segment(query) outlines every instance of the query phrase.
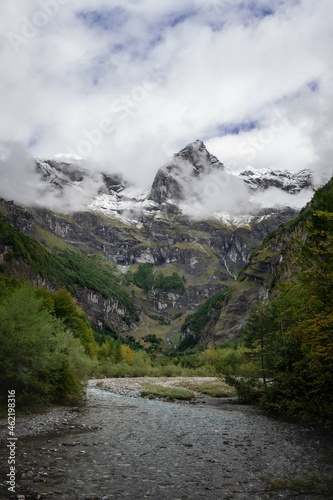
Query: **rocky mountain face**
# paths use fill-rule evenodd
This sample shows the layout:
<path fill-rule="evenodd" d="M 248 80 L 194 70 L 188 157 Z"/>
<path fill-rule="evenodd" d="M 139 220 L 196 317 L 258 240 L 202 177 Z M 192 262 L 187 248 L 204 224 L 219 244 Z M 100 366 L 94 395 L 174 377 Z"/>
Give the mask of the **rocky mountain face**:
<path fill-rule="evenodd" d="M 254 191 L 260 189 L 265 190 L 271 187 L 277 188 L 289 193 L 294 194 L 301 192 L 304 189 L 308 189 L 313 187 L 313 181 L 311 172 L 306 169 L 296 173 L 293 173 L 286 170 L 277 170 L 273 171 L 267 170 L 258 170 L 250 168 L 240 172 L 238 175 Z"/>
<path fill-rule="evenodd" d="M 198 140 L 196 142 L 187 146 L 174 156 L 171 162 L 159 169 L 156 175 L 148 198 L 160 205 L 169 200 L 173 202 L 185 201 L 186 197 L 185 187 L 193 178 L 197 179 L 215 172 L 223 171 L 225 166 L 214 156 L 208 152 L 203 142 Z"/>
<path fill-rule="evenodd" d="M 258 170 L 250 168 L 237 174 L 228 170 L 215 156 L 208 152 L 203 142 L 198 140 L 190 144 L 174 155 L 170 162 L 158 169 L 149 192 L 139 194 L 120 174 L 90 173 L 88 165 L 81 160 L 63 156 L 53 160 L 36 159 L 36 170 L 45 182 L 45 192 L 51 187 L 58 191 L 58 197 L 68 195 L 70 187 L 75 198 L 76 193 L 90 188 L 93 182 L 95 193 L 91 192 L 90 202 L 85 201 L 84 210 L 93 211 L 118 218 L 124 222 L 139 225 L 150 219 L 160 219 L 183 215 L 200 220 L 207 219 L 218 219 L 231 226 L 237 225 L 244 226 L 262 214 L 277 213 L 274 206 L 258 206 L 250 200 L 252 192 L 262 192 L 274 188 L 292 194 L 311 191 L 313 184 L 311 172 L 306 170 L 296 173 L 286 171 Z"/>
<path fill-rule="evenodd" d="M 53 254 L 65 249 L 99 258 L 110 265 L 118 281 L 123 284 L 135 304 L 139 321 L 134 321 L 135 314 L 115 297 L 106 297 L 92 288 L 77 286 L 74 293 L 79 303 L 98 328 L 108 327 L 141 340 L 146 335 L 153 332 L 171 344 L 177 342 L 182 325 L 187 315 L 196 311 L 205 300 L 222 291 L 232 289 L 232 298 L 223 307 L 220 315 L 200 337 L 200 341 L 218 343 L 233 336 L 244 322 L 250 303 L 266 292 L 267 283 L 254 274 L 244 285 L 236 278 L 250 260 L 251 256 L 260 246 L 266 236 L 299 212 L 293 208 L 267 208 L 237 216 L 216 214 L 209 216 L 192 218 L 182 211 L 181 205 L 189 197 L 188 189 L 192 182 L 203 181 L 216 175 L 225 175 L 226 169 L 218 159 L 209 153 L 202 141 L 196 141 L 177 153 L 169 163 L 158 170 L 150 191 L 142 196 L 132 196 L 130 188 L 120 175 L 100 174 L 98 192 L 91 204 L 79 212 L 63 214 L 45 208 L 23 207 L 1 200 L 0 207 L 1 215 L 23 234 L 37 241 Z M 84 166 L 60 160 L 40 160 L 36 160 L 36 169 L 45 182 L 45 188 L 59 189 L 59 197 L 64 187 L 78 189 L 90 174 Z M 163 273 L 167 276 L 176 273 L 184 279 L 185 290 L 165 290 L 153 287 L 147 293 L 125 280 L 128 271 L 135 272 L 140 264 L 152 264 L 154 274 Z M 262 175 L 259 183 L 257 174 L 241 174 L 245 188 L 250 183 L 252 189 L 268 189 L 271 185 L 278 187 L 274 178 L 283 179 L 281 189 L 295 193 L 310 186 L 310 176 L 304 173 L 297 176 L 275 173 Z M 267 273 L 274 272 L 275 263 L 263 260 L 261 264 Z M 34 279 L 53 287 L 58 285 L 35 273 Z M 181 338 L 192 333 L 188 325 Z M 4 263 L 6 250 L 3 245 L 0 249 Z"/>
<path fill-rule="evenodd" d="M 61 161 L 52 160 L 48 160 L 36 159 L 36 171 L 41 174 L 44 180 L 49 183 L 59 188 L 61 188 L 74 182 L 78 183 L 82 182 L 86 174 L 85 170 L 79 167 L 72 164 Z"/>

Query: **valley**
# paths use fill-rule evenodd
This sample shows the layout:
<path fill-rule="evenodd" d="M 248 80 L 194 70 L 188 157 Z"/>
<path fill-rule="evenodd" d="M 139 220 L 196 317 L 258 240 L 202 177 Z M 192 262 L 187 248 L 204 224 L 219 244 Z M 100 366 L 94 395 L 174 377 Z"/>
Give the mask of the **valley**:
<path fill-rule="evenodd" d="M 2 0 L 0 22 L 1 58 L 0 179 L 0 499 L 17 500 L 202 500 L 333 500 L 333 248 L 332 93 L 333 2 L 306 0 L 198 0 L 194 1 L 106 0 Z"/>
<path fill-rule="evenodd" d="M 151 188 L 144 198 L 129 198 L 126 183 L 119 178 L 100 177 L 94 207 L 88 204 L 79 211 L 59 211 L 34 203 L 28 206 L 2 199 L 0 203 L 0 260 L 1 282 L 0 313 L 3 319 L 2 337 L 10 368 L 4 371 L 4 390 L 11 385 L 11 370 L 15 370 L 15 359 L 11 356 L 12 346 L 26 341 L 21 328 L 31 343 L 29 347 L 40 363 L 49 355 L 54 363 L 41 374 L 45 382 L 39 391 L 39 376 L 22 349 L 20 362 L 30 373 L 29 390 L 23 370 L 19 371 L 16 382 L 21 403 L 26 405 L 29 394 L 41 402 L 62 402 L 77 398 L 88 376 L 224 376 L 243 402 L 257 404 L 271 411 L 327 425 L 331 422 L 331 378 L 326 366 L 331 360 L 330 332 L 332 180 L 315 192 L 310 202 L 300 210 L 286 206 L 255 206 L 251 198 L 253 191 L 261 193 L 287 192 L 292 199 L 302 193 L 307 196 L 314 191 L 307 174 L 292 175 L 285 171 L 263 172 L 256 186 L 257 173 L 250 169 L 245 175 L 254 178 L 250 186 L 241 177 L 227 172 L 223 164 L 207 151 L 202 141 L 196 141 L 174 155 L 170 162 L 158 170 Z M 65 202 L 69 191 L 74 197 L 81 189 L 87 173 L 74 165 L 51 160 L 43 162 L 44 175 L 39 179 L 41 194 L 52 193 Z M 226 177 L 227 188 L 235 188 L 235 195 L 247 193 L 237 215 L 234 206 L 228 215 L 212 210 L 209 217 L 191 215 L 187 210 L 196 194 L 199 205 L 210 201 L 207 192 L 197 193 L 198 186 L 212 185 L 216 178 Z M 107 214 L 98 202 L 107 200 L 115 208 Z M 40 175 L 41 161 L 36 160 L 36 176 Z M 68 343 L 68 351 L 62 349 L 62 342 Z M 39 329 L 29 327 L 35 321 Z M 271 388 L 266 380 L 275 380 Z M 29 302 L 29 308 L 19 306 Z M 23 326 L 18 328 L 18 317 Z"/>
<path fill-rule="evenodd" d="M 196 342 L 214 345 L 232 339 L 245 322 L 251 304 L 265 294 L 278 263 L 273 261 L 265 271 L 267 278 L 262 281 L 248 273 L 246 282 L 240 283 L 236 278 L 267 235 L 298 214 L 298 209 L 286 206 L 258 206 L 251 199 L 252 194 L 276 189 L 283 193 L 287 192 L 291 202 L 297 204 L 297 197 L 301 192 L 308 196 L 312 187 L 311 173 L 305 171 L 296 176 L 285 171 L 245 172 L 238 176 L 228 171 L 218 159 L 209 153 L 202 141 L 196 141 L 175 154 L 170 162 L 158 170 L 150 190 L 145 195 L 135 196 L 133 188 L 119 175 L 96 174 L 94 180 L 82 161 L 71 162 L 66 156 L 53 160 L 36 160 L 36 180 L 43 202 L 42 208 L 37 201 L 25 207 L 5 200 L 0 201 L 1 217 L 26 236 L 37 242 L 54 255 L 67 252 L 66 266 L 77 266 L 74 262 L 76 254 L 83 255 L 105 272 L 124 289 L 129 298 L 126 303 L 101 291 L 101 286 L 92 286 L 85 280 L 84 287 L 76 285 L 73 290 L 75 298 L 95 327 L 102 330 L 111 329 L 144 345 L 143 338 L 154 333 L 160 340 L 165 351 L 182 341 L 187 335 L 184 325 L 188 315 L 194 313 L 204 302 L 217 294 L 230 290 L 228 302 L 221 319 L 209 320 Z M 40 269 L 24 269 L 22 263 L 10 264 L 8 251 L 3 248 L 1 257 L 7 273 L 18 276 L 28 274 L 34 282 L 57 288 L 65 283 L 51 277 L 46 269 L 41 276 Z M 174 288 L 172 284 L 162 288 L 153 283 L 145 290 L 129 278 L 141 267 L 155 276 L 180 276 L 185 286 Z M 84 197 L 84 206 L 80 210 L 66 209 L 68 199 L 82 198 L 86 184 L 94 182 L 95 193 L 90 192 L 91 203 Z M 54 196 L 59 207 L 55 209 L 47 208 L 48 204 L 54 204 Z M 68 252 L 74 252 L 69 259 Z M 98 273 L 91 267 L 91 273 Z"/>

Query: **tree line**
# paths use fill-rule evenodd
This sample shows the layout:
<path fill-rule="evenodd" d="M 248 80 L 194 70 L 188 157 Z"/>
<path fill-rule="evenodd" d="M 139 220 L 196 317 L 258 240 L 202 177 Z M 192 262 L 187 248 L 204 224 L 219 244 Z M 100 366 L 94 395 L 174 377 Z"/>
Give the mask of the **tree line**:
<path fill-rule="evenodd" d="M 265 408 L 285 414 L 319 422 L 332 423 L 333 415 L 333 182 L 331 181 L 315 194 L 303 231 L 295 231 L 284 256 L 285 264 L 284 268 L 292 268 L 287 279 L 280 279 L 271 292 L 269 300 L 262 300 L 252 309 L 249 319 L 242 332 L 242 344 L 249 349 L 248 355 L 256 364 L 260 383 L 254 383 L 254 377 L 243 378 L 243 388 L 236 376 L 230 379 L 244 393 L 244 384 L 252 384 L 252 390 L 247 392 L 249 399 L 256 400 Z"/>

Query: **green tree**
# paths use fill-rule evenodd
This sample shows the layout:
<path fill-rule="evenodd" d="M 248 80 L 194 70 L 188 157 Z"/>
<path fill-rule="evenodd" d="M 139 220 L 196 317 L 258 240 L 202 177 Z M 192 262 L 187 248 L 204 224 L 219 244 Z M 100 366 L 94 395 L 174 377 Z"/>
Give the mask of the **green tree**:
<path fill-rule="evenodd" d="M 153 264 L 139 264 L 138 269 L 133 275 L 133 280 L 134 284 L 141 288 L 146 292 L 148 292 L 153 288 L 154 284 Z"/>
<path fill-rule="evenodd" d="M 1 276 L 0 281 L 0 303 L 7 298 L 13 293 L 15 289 L 22 285 L 22 282 L 18 280 L 5 276 Z"/>
<path fill-rule="evenodd" d="M 58 318 L 62 319 L 66 327 L 71 330 L 74 336 L 79 339 L 87 354 L 92 357 L 96 357 L 96 344 L 93 332 L 91 327 L 87 320 L 85 315 L 82 310 L 78 307 L 70 293 L 65 288 L 55 291 L 49 291 L 44 288 L 42 288 L 37 291 L 37 296 L 42 298 L 44 306 L 53 314 Z"/>
<path fill-rule="evenodd" d="M 301 238 L 294 237 L 289 244 L 287 258 L 289 262 L 288 281 L 280 283 L 275 287 L 267 306 L 260 304 L 250 317 L 244 330 L 245 340 L 254 350 L 261 352 L 262 368 L 269 368 L 270 383 L 268 384 L 261 400 L 265 406 L 285 413 L 319 421 L 332 422 L 333 418 L 333 251 L 333 182 L 332 185 L 316 194 L 312 208 L 308 214 L 306 230 Z"/>
<path fill-rule="evenodd" d="M 266 384 L 269 371 L 272 366 L 272 341 L 271 318 L 269 309 L 261 299 L 251 310 L 248 321 L 243 329 L 244 342 L 246 347 L 250 347 L 253 351 L 254 356 L 251 356 L 259 360 L 260 370 L 260 374 L 263 380 L 264 386 Z"/>
<path fill-rule="evenodd" d="M 15 390 L 18 405 L 24 405 L 55 402 L 65 402 L 75 400 L 81 396 L 83 388 L 82 384 L 88 372 L 89 362 L 79 341 L 73 338 L 72 334 L 64 328 L 62 321 L 56 318 L 44 307 L 42 298 L 36 296 L 36 289 L 26 284 L 19 287 L 0 304 L 0 401 L 5 404 L 8 390 Z"/>

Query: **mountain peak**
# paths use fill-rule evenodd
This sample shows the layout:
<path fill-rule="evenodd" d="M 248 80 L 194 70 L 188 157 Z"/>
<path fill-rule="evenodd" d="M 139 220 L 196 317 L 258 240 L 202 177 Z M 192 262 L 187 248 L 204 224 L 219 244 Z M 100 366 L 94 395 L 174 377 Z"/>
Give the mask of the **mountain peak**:
<path fill-rule="evenodd" d="M 160 168 L 155 177 L 150 193 L 149 198 L 159 204 L 169 200 L 173 200 L 180 201 L 184 199 L 184 189 L 192 179 L 203 175 L 207 175 L 217 170 L 224 170 L 224 165 L 213 155 L 209 153 L 204 143 L 200 139 L 194 142 L 189 144 L 173 156 L 171 162 Z"/>
<path fill-rule="evenodd" d="M 211 167 L 217 168 L 224 169 L 223 164 L 219 161 L 217 157 L 211 154 L 207 149 L 204 143 L 200 140 L 196 140 L 195 142 L 189 144 L 184 148 L 174 155 L 174 160 L 182 159 L 189 162 L 194 166 L 195 170 L 195 175 L 198 175 Z"/>
<path fill-rule="evenodd" d="M 141 193 L 119 174 L 103 172 L 103 165 L 94 164 L 90 165 L 84 160 L 67 155 L 59 155 L 52 159 L 36 158 L 36 183 L 40 186 L 39 193 L 45 193 L 46 202 L 55 206 L 78 207 L 86 207 L 90 210 L 98 211 L 119 217 L 123 220 L 140 221 L 142 216 L 156 218 L 166 215 L 180 213 L 196 217 L 222 217 L 227 220 L 232 220 L 236 217 L 252 217 L 263 205 L 271 210 L 276 204 L 269 196 L 260 198 L 262 192 L 272 188 L 291 195 L 295 195 L 303 191 L 305 198 L 310 196 L 313 185 L 311 171 L 291 172 L 284 170 L 257 169 L 249 167 L 238 174 L 227 170 L 219 160 L 208 151 L 203 141 L 197 139 L 173 155 L 169 162 L 160 168 L 157 172 L 149 192 Z M 294 207 L 300 207 L 300 201 L 283 198 Z M 280 195 L 276 193 L 275 199 Z"/>

